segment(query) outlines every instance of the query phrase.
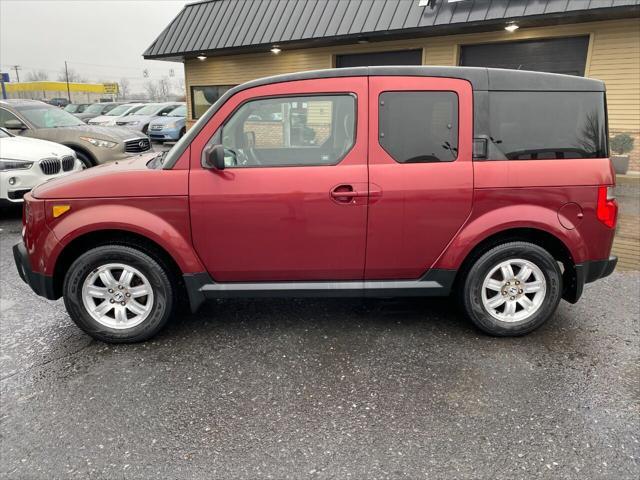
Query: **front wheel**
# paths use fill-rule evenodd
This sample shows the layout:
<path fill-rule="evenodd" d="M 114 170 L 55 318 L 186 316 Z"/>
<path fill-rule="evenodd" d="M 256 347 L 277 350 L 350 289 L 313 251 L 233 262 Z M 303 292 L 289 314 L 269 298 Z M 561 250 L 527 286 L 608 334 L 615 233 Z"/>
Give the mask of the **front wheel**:
<path fill-rule="evenodd" d="M 512 242 L 495 247 L 484 254 L 473 264 L 464 281 L 462 292 L 462 303 L 465 313 L 476 326 L 488 334 L 499 336 L 515 336 L 527 333 L 539 327 L 553 315 L 560 301 L 562 292 L 562 273 L 556 260 L 544 249 L 539 246 L 525 242 Z"/>
<path fill-rule="evenodd" d="M 93 163 L 89 157 L 84 153 L 76 150 L 76 155 L 78 159 L 81 163 L 82 165 L 82 169 L 85 169 L 93 167 Z"/>
<path fill-rule="evenodd" d="M 95 248 L 81 255 L 71 266 L 65 277 L 63 287 L 63 295 L 66 308 L 73 321 L 84 331 L 98 340 L 113 343 L 129 343 L 147 340 L 159 332 L 169 319 L 172 313 L 174 302 L 174 290 L 166 269 L 152 257 L 137 249 L 126 246 L 110 245 Z"/>

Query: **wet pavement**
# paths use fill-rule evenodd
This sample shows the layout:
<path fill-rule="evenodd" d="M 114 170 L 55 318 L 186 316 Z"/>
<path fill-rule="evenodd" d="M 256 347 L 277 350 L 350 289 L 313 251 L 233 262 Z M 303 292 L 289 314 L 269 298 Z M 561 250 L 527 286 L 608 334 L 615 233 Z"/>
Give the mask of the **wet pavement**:
<path fill-rule="evenodd" d="M 133 346 L 111 346 L 91 340 L 70 321 L 61 302 L 49 302 L 36 296 L 18 278 L 9 249 L 19 238 L 19 213 L 5 212 L 0 221 L 0 479 L 232 479 L 287 478 L 349 479 L 405 478 L 454 479 L 637 479 L 640 475 L 640 273 L 629 269 L 586 287 L 584 297 L 576 306 L 563 302 L 554 318 L 539 330 L 522 338 L 500 339 L 484 336 L 467 323 L 449 300 L 297 300 L 223 301 L 207 304 L 198 314 L 178 318 L 155 340 Z"/>

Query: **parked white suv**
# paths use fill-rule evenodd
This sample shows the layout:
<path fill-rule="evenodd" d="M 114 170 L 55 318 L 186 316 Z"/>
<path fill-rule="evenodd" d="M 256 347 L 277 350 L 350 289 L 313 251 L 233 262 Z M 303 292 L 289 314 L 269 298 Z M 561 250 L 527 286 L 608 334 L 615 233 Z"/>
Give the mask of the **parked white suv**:
<path fill-rule="evenodd" d="M 78 160 L 74 151 L 67 147 L 53 142 L 31 138 L 15 136 L 0 128 L 0 204 L 9 202 L 14 203 L 23 201 L 23 196 L 36 186 L 44 182 L 82 169 L 82 163 Z"/>

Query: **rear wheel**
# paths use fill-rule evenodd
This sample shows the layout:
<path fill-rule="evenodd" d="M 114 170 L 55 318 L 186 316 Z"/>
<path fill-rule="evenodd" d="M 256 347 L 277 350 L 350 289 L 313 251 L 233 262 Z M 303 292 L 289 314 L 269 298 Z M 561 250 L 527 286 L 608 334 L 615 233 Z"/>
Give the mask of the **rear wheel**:
<path fill-rule="evenodd" d="M 113 343 L 128 343 L 146 340 L 159 332 L 169 319 L 172 313 L 174 302 L 174 290 L 167 270 L 153 258 L 137 249 L 126 246 L 113 245 L 97 247 L 81 255 L 71 266 L 65 277 L 63 288 L 64 301 L 68 312 L 74 322 L 83 330 L 96 339 Z"/>
<path fill-rule="evenodd" d="M 525 242 L 512 242 L 495 247 L 484 254 L 473 264 L 466 277 L 462 292 L 462 304 L 466 314 L 476 326 L 487 333 L 498 336 L 513 336 L 525 334 L 537 328 L 550 318 L 555 311 L 561 298 L 562 288 L 562 273 L 555 259 L 544 249 L 536 245 Z"/>

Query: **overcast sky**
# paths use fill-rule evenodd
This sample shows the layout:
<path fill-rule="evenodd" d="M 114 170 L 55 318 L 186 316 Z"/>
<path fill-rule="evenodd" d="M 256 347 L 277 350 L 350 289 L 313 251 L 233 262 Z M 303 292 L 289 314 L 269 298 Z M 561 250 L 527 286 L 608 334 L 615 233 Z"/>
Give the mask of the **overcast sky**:
<path fill-rule="evenodd" d="M 158 79 L 174 70 L 173 82 L 184 78 L 183 64 L 174 62 L 146 61 L 142 59 L 142 54 L 168 24 L 189 1 L 165 0 L 0 0 L 0 61 L 2 72 L 8 72 L 15 82 L 15 72 L 11 67 L 16 64 L 21 66 L 20 77 L 23 82 L 31 70 L 46 70 L 50 80 L 56 80 L 66 60 L 71 68 L 90 81 L 118 81 L 124 77 L 129 78 L 132 92 L 142 91 L 146 78 L 142 77 L 145 69 L 149 71 L 150 79 Z"/>

